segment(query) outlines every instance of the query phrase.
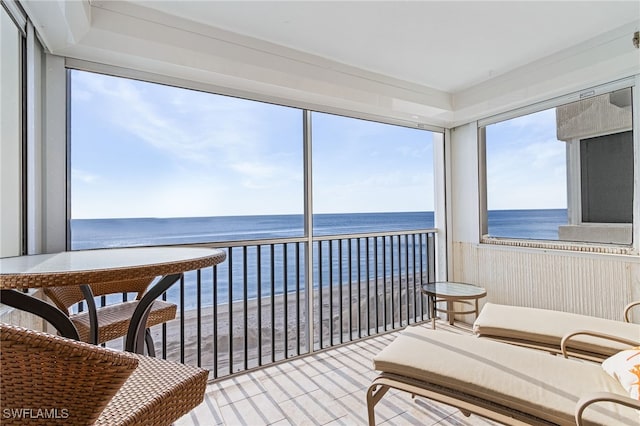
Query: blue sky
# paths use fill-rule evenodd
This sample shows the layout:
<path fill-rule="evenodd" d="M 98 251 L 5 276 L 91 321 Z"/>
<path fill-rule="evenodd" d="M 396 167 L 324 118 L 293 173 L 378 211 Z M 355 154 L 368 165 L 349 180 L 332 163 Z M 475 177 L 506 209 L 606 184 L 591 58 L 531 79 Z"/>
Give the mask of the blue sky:
<path fill-rule="evenodd" d="M 542 111 L 487 126 L 486 132 L 487 166 L 487 208 L 491 210 L 567 208 L 566 163 L 566 143 L 556 140 L 556 119 L 555 108 Z"/>
<path fill-rule="evenodd" d="M 80 71 L 72 71 L 71 201 L 73 218 L 180 217 L 280 214 L 301 214 L 303 210 L 303 182 L 302 111 L 297 109 Z M 433 134 L 425 131 L 314 112 L 312 116 L 314 207 L 315 213 L 433 211 Z M 487 126 L 487 154 L 488 206 L 490 210 L 519 209 L 566 208 L 565 144 L 555 138 L 555 110 L 552 109 Z"/>
<path fill-rule="evenodd" d="M 285 214 L 303 213 L 302 110 L 79 71 L 72 71 L 71 180 L 72 218 L 169 217 Z M 430 132 L 317 113 L 312 113 L 313 149 L 314 209 L 316 213 L 329 213 L 433 210 L 432 136 Z"/>

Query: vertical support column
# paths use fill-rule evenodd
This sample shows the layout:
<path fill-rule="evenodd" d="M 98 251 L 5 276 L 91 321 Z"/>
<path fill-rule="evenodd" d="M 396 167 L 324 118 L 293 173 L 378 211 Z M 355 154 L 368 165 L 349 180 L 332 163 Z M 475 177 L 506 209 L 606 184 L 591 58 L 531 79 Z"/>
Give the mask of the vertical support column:
<path fill-rule="evenodd" d="M 303 110 L 303 136 L 304 176 L 304 234 L 306 238 L 305 251 L 305 287 L 306 285 L 305 297 L 307 304 L 306 316 L 307 332 L 307 340 L 308 348 L 310 353 L 314 351 L 313 296 L 313 219 L 312 174 L 312 140 L 311 111 L 307 110 Z"/>
<path fill-rule="evenodd" d="M 633 154 L 634 156 L 633 187 L 634 194 L 638 194 L 640 190 L 640 131 L 638 131 L 640 123 L 640 75 L 635 75 L 635 84 L 632 88 L 632 109 L 633 115 L 632 119 L 633 127 Z M 640 197 L 634 196 L 633 203 L 632 245 L 637 254 L 640 250 Z M 636 264 L 631 268 L 631 283 L 640 283 L 640 265 Z M 640 285 L 631 285 L 631 300 L 640 300 Z M 632 315 L 632 321 L 637 322 L 638 320 L 637 308 Z"/>
<path fill-rule="evenodd" d="M 40 119 L 41 103 L 38 97 L 40 91 L 39 70 L 40 63 L 39 52 L 36 48 L 35 32 L 32 23 L 27 20 L 26 25 L 26 56 L 25 60 L 26 92 L 25 113 L 26 123 L 25 127 L 26 141 L 25 151 L 26 165 L 26 254 L 37 254 L 42 253 L 42 174 L 42 146 L 38 131 L 40 127 L 37 123 Z"/>
<path fill-rule="evenodd" d="M 446 281 L 448 276 L 448 266 L 449 250 L 451 246 L 450 237 L 451 233 L 448 232 L 451 216 L 448 206 L 448 200 L 450 200 L 448 184 L 450 180 L 451 168 L 449 162 L 450 155 L 447 154 L 451 151 L 445 142 L 450 140 L 449 135 L 449 131 L 445 129 L 445 134 L 433 132 L 434 170 L 434 191 L 435 197 L 434 204 L 434 225 L 437 230 L 436 240 L 437 242 L 436 255 L 436 259 L 428 259 L 431 261 L 435 260 L 437 265 L 436 270 L 436 281 Z"/>
<path fill-rule="evenodd" d="M 42 183 L 43 187 L 41 204 L 42 212 L 42 250 L 46 253 L 62 251 L 70 248 L 70 235 L 68 231 L 68 213 L 70 209 L 68 193 L 69 189 L 70 171 L 67 167 L 69 148 L 67 131 L 70 131 L 70 100 L 70 89 L 64 58 L 45 53 L 44 109 L 45 113 L 42 122 L 43 172 Z"/>

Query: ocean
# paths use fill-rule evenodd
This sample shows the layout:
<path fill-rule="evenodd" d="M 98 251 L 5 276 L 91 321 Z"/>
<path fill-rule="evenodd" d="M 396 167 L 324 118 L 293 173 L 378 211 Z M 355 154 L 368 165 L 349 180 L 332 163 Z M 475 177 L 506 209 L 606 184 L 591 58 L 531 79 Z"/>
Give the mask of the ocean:
<path fill-rule="evenodd" d="M 300 237 L 304 236 L 303 215 L 268 215 L 266 216 L 237 216 L 178 218 L 93 219 L 75 219 L 71 221 L 71 250 L 83 249 L 165 245 L 191 243 L 213 242 Z M 402 213 L 314 214 L 314 234 L 320 236 L 373 232 L 396 231 L 432 228 L 434 224 L 433 212 L 410 212 Z"/>
<path fill-rule="evenodd" d="M 300 237 L 304 235 L 302 215 L 277 215 L 259 216 L 244 216 L 177 218 L 85 219 L 71 219 L 71 250 L 103 248 L 168 245 L 175 244 L 251 240 Z M 254 246 L 247 249 L 247 267 L 245 268 L 241 248 L 234 249 L 231 257 L 233 284 L 229 293 L 229 260 L 218 266 L 216 294 L 213 294 L 213 279 L 211 268 L 204 270 L 201 276 L 201 306 L 243 300 L 245 288 L 244 278 L 246 274 L 247 298 L 256 298 L 258 289 L 256 284 L 260 275 L 262 296 L 269 296 L 271 291 L 271 264 L 274 265 L 274 294 L 284 293 L 285 280 L 288 292 L 294 290 L 298 282 L 304 289 L 304 273 L 294 269 L 296 252 L 294 244 L 287 244 L 285 261 L 284 245 L 280 245 L 272 252 L 269 246 L 263 246 L 260 250 L 262 268 L 259 272 L 255 266 L 258 249 Z M 314 235 L 319 236 L 425 229 L 434 228 L 433 212 L 390 213 L 316 214 L 313 218 Z M 505 237 L 553 240 L 558 240 L 558 226 L 567 223 L 567 213 L 565 209 L 547 210 L 515 210 L 489 211 L 489 235 L 496 237 Z M 192 309 L 196 307 L 195 289 L 197 285 L 196 272 L 187 272 L 185 276 L 185 282 L 183 294 L 185 309 Z M 328 272 L 328 247 L 322 249 L 325 262 L 322 266 L 314 265 L 314 277 L 318 278 L 321 267 L 323 276 L 322 286 L 341 280 L 336 273 L 330 278 Z M 174 285 L 167 294 L 168 300 L 177 301 L 181 298 L 180 286 Z M 337 244 L 335 244 L 332 263 L 336 272 L 339 262 Z M 350 253 L 346 241 L 343 245 L 343 264 Z M 349 282 L 348 268 L 343 268 L 342 282 Z M 351 251 L 352 258 L 357 259 L 357 244 L 353 244 Z M 358 280 L 356 268 L 352 268 L 351 281 Z M 426 251 L 418 251 L 411 256 L 426 257 Z M 399 274 L 399 262 L 395 263 L 393 274 Z M 370 257 L 371 265 L 376 263 L 371 249 Z M 364 256 L 364 242 L 360 254 Z M 286 281 L 284 269 L 287 264 Z M 370 279 L 375 274 L 370 270 Z M 387 275 L 392 273 L 389 267 Z"/>

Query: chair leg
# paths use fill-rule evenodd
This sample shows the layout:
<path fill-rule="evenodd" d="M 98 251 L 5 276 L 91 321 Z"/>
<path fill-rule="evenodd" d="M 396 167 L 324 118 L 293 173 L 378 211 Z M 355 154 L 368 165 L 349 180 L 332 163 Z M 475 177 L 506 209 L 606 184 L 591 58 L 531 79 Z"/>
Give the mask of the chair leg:
<path fill-rule="evenodd" d="M 458 410 L 466 417 L 470 417 L 471 414 L 472 413 L 467 410 L 461 409 Z"/>
<path fill-rule="evenodd" d="M 375 406 L 379 401 L 387 392 L 390 388 L 387 386 L 375 384 L 375 380 L 374 383 L 368 388 L 367 393 L 367 398 L 368 422 L 368 426 L 375 426 L 375 412 L 374 410 Z"/>
<path fill-rule="evenodd" d="M 149 328 L 146 328 L 145 333 L 145 341 L 147 349 L 148 356 L 154 357 L 156 356 L 155 351 L 154 343 Z"/>

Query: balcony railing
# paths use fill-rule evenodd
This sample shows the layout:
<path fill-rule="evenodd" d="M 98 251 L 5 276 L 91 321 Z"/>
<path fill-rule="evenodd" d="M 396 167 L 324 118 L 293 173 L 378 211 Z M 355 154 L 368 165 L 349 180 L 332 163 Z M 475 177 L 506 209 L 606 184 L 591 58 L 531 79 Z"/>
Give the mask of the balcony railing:
<path fill-rule="evenodd" d="M 435 230 L 408 231 L 341 235 L 306 238 L 290 238 L 205 244 L 206 246 L 226 249 L 227 262 L 210 268 L 189 272 L 162 297 L 179 305 L 179 319 L 152 329 L 158 356 L 210 369 L 212 378 L 223 377 L 306 354 L 322 349 L 400 328 L 429 319 L 428 301 L 420 291 L 421 284 L 435 281 Z"/>

